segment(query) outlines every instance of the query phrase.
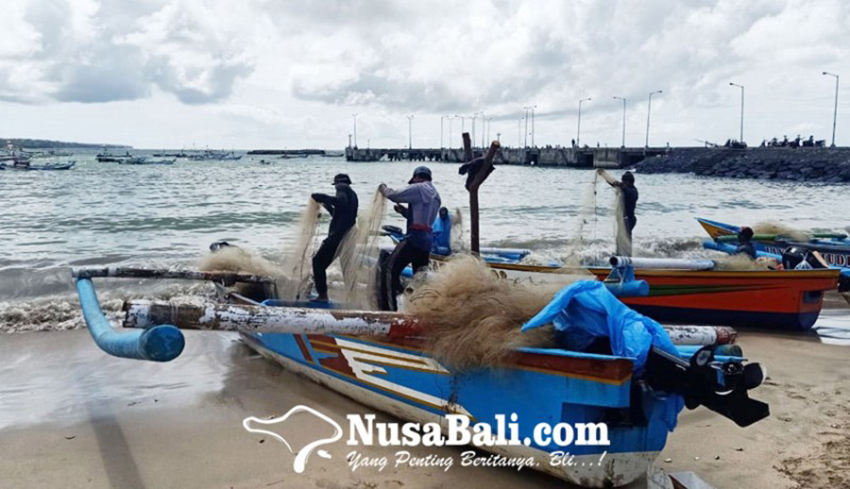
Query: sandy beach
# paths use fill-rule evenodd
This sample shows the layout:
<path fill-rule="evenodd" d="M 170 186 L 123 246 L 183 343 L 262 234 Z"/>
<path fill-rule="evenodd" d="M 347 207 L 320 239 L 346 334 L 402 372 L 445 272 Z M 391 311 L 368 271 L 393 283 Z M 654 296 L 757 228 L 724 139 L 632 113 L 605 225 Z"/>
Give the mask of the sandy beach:
<path fill-rule="evenodd" d="M 290 373 L 250 351 L 233 333 L 188 332 L 185 354 L 168 365 L 114 359 L 99 351 L 84 330 L 57 332 L 4 335 L 0 341 L 0 356 L 5 359 L 0 375 L 0 487 L 319 487 L 323 488 L 512 487 L 565 487 L 562 481 L 528 470 L 483 468 L 393 467 L 394 448 L 361 449 L 363 455 L 392 459 L 383 471 L 368 467 L 352 471 L 344 461 L 348 450 L 341 442 L 330 446 L 331 460 L 313 457 L 303 475 L 293 472 L 292 454 L 275 438 L 245 432 L 241 423 L 246 416 L 275 417 L 300 404 L 315 406 L 342 424 L 347 413 L 370 413 L 366 407 Z M 850 372 L 846 346 L 825 344 L 815 334 L 807 336 L 741 331 L 739 341 L 748 357 L 766 366 L 770 378 L 751 395 L 770 404 L 772 416 L 744 430 L 704 408 L 683 412 L 656 464 L 667 472 L 693 471 L 718 488 L 747 487 L 751 489 L 839 487 L 850 485 L 850 391 L 845 384 Z M 316 420 L 287 425 L 287 438 L 295 447 L 315 439 Z M 830 321 L 846 322 L 850 310 L 832 299 L 823 316 Z M 413 454 L 458 458 L 461 449 L 445 448 L 437 450 L 411 449 Z M 377 413 L 379 421 L 390 417 Z"/>

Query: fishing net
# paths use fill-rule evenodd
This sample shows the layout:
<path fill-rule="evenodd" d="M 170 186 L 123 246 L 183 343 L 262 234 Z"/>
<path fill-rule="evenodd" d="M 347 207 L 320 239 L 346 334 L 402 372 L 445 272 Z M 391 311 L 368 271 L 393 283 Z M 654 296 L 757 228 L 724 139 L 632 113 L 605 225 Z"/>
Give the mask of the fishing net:
<path fill-rule="evenodd" d="M 312 269 L 312 250 L 320 213 L 319 203 L 310 198 L 300 217 L 295 233 L 295 244 L 291 252 L 285 254 L 281 268 L 281 272 L 278 276 L 277 287 L 278 298 L 286 300 L 297 300 L 306 298 L 310 288 L 309 279 Z"/>
<path fill-rule="evenodd" d="M 459 255 L 451 258 L 440 268 L 427 274 L 427 279 L 415 281 L 405 303 L 405 311 L 421 319 L 428 327 L 426 334 L 429 349 L 436 358 L 458 370 L 469 370 L 481 367 L 503 366 L 507 364 L 514 350 L 519 347 L 555 347 L 554 334 L 550 326 L 520 334 L 521 325 L 536 314 L 553 298 L 554 294 L 565 286 L 586 277 L 562 274 L 550 274 L 555 281 L 544 284 L 520 283 L 502 278 L 479 259 L 470 255 Z"/>
<path fill-rule="evenodd" d="M 759 258 L 754 260 L 745 254 L 735 254 L 737 255 L 724 256 L 711 259 L 715 262 L 714 270 L 723 271 L 765 271 L 777 267 L 779 263 L 777 260 L 769 258 Z"/>
<path fill-rule="evenodd" d="M 339 247 L 338 254 L 343 275 L 344 285 L 344 299 L 347 304 L 363 309 L 370 310 L 377 309 L 377 266 L 380 251 L 378 241 L 381 235 L 381 226 L 384 218 L 386 207 L 386 198 L 377 190 L 372 199 L 369 210 L 358 218 L 358 225 L 348 233 Z"/>
<path fill-rule="evenodd" d="M 624 200 L 622 197 L 622 192 L 619 186 L 614 186 L 615 194 L 615 208 L 614 212 L 615 218 L 615 231 L 616 255 L 621 256 L 632 256 L 632 241 L 627 230 L 624 215 Z M 607 183 L 614 185 L 619 181 L 602 168 L 596 171 Z"/>
<path fill-rule="evenodd" d="M 806 232 L 775 221 L 762 221 L 752 226 L 754 234 L 778 235 L 792 240 L 805 242 L 810 240 L 813 236 Z"/>
<path fill-rule="evenodd" d="M 214 272 L 224 272 L 239 273 L 272 277 L 277 277 L 281 275 L 282 271 L 279 266 L 255 254 L 236 246 L 226 246 L 205 256 L 199 261 L 198 268 L 203 271 Z M 266 292 L 263 284 L 237 283 L 236 288 L 237 292 L 244 296 L 251 298 L 265 298 Z"/>
<path fill-rule="evenodd" d="M 451 231 L 451 248 L 453 252 L 461 252 L 468 251 L 469 248 L 464 238 L 464 230 L 462 214 L 460 208 L 456 208 L 452 218 Z"/>

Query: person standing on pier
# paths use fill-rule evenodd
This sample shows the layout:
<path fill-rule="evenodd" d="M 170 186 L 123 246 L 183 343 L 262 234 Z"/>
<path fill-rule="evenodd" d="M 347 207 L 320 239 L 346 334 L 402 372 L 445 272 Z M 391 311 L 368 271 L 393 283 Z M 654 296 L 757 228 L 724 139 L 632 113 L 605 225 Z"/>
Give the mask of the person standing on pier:
<path fill-rule="evenodd" d="M 623 175 L 621 181 L 607 182 L 613 187 L 617 187 L 620 191 L 621 204 L 623 215 L 624 235 L 621 239 L 620 233 L 618 233 L 616 254 L 619 256 L 632 256 L 632 232 L 636 224 L 637 220 L 635 212 L 639 194 L 635 184 L 634 176 L 630 171 L 626 171 Z"/>
<path fill-rule="evenodd" d="M 432 227 L 441 207 L 441 197 L 432 183 L 432 173 L 428 167 L 420 166 L 415 169 L 412 178 L 405 189 L 395 190 L 382 183 L 378 189 L 384 197 L 397 204 L 394 209 L 407 218 L 407 232 L 404 239 L 398 244 L 390 256 L 385 266 L 385 271 L 382 275 L 383 286 L 381 290 L 385 291 L 387 296 L 380 301 L 393 310 L 397 310 L 396 296 L 402 292 L 401 275 L 405 267 L 411 264 L 414 273 L 428 265 L 433 242 Z M 407 203 L 408 207 L 401 205 Z"/>
<path fill-rule="evenodd" d="M 355 225 L 358 211 L 359 200 L 357 195 L 351 187 L 351 180 L 347 174 L 337 174 L 333 181 L 336 191 L 335 196 L 319 193 L 312 193 L 311 198 L 322 205 L 332 217 L 327 237 L 322 243 L 312 260 L 314 279 L 317 295 L 312 301 L 317 302 L 328 302 L 328 291 L 326 270 L 337 256 L 338 249 L 342 241 L 347 234 Z"/>

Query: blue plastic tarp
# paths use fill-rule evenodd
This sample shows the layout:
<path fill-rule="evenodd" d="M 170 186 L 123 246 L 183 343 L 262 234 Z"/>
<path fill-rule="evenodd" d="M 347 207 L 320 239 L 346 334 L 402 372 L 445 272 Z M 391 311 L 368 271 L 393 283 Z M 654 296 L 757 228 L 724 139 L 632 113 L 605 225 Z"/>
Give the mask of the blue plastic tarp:
<path fill-rule="evenodd" d="M 674 355 L 679 354 L 663 327 L 653 320 L 634 311 L 621 302 L 600 281 L 581 281 L 572 284 L 558 292 L 552 301 L 522 327 L 523 332 L 552 322 L 565 349 L 576 351 L 585 351 L 596 338 L 608 337 L 613 355 L 634 358 L 635 372 L 643 369 L 651 347 L 655 346 Z"/>
<path fill-rule="evenodd" d="M 564 349 L 575 351 L 585 351 L 597 338 L 608 337 L 614 356 L 634 358 L 634 371 L 639 376 L 643 371 L 650 349 L 654 346 L 674 355 L 679 354 L 663 327 L 655 321 L 636 312 L 621 302 L 600 281 L 581 281 L 570 285 L 556 294 L 552 301 L 522 327 L 524 331 L 552 323 L 558 333 L 558 339 Z M 660 416 L 669 431 L 675 429 L 679 412 L 684 408 L 684 399 L 679 394 L 656 392 L 653 396 Z"/>

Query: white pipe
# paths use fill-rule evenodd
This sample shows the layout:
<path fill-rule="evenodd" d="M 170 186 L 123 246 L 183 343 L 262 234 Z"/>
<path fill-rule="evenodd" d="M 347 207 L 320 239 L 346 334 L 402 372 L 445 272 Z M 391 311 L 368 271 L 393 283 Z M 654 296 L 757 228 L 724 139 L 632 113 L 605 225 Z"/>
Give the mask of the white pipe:
<path fill-rule="evenodd" d="M 698 270 L 706 270 L 713 269 L 715 265 L 714 260 L 695 260 L 662 258 L 640 258 L 634 257 L 612 256 L 609 261 L 612 266 L 617 267 L 631 266 L 640 269 L 675 269 Z"/>

